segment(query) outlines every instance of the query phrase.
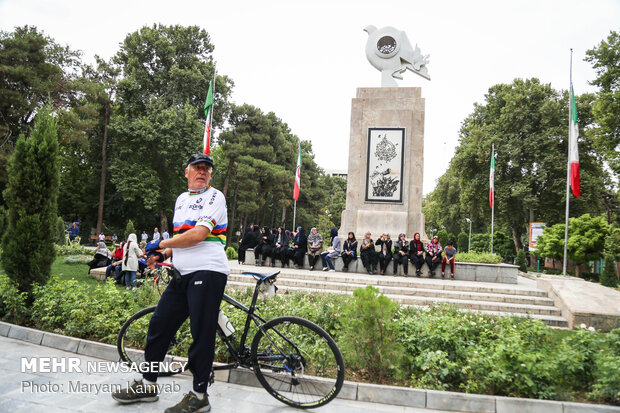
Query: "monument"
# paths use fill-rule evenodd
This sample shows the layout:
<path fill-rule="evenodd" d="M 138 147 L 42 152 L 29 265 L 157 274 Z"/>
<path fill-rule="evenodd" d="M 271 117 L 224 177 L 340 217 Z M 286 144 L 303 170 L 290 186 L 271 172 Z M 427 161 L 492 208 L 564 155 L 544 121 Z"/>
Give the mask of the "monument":
<path fill-rule="evenodd" d="M 399 233 L 405 233 L 409 240 L 415 232 L 420 232 L 422 238 L 427 239 L 424 229 L 425 222 L 422 212 L 423 182 L 424 123 L 425 103 L 419 87 L 399 88 L 394 79 L 402 79 L 402 74 L 408 69 L 430 81 L 427 70 L 428 56 L 422 55 L 418 46 L 412 48 L 405 33 L 391 27 L 377 28 L 369 25 L 365 30 L 369 35 L 366 47 L 367 58 L 374 67 L 381 71 L 382 88 L 358 88 L 356 96 L 352 101 L 348 167 L 346 208 L 342 213 L 340 235 L 353 231 L 359 239 L 366 231 L 370 231 L 375 239 L 386 231 L 395 240 Z"/>

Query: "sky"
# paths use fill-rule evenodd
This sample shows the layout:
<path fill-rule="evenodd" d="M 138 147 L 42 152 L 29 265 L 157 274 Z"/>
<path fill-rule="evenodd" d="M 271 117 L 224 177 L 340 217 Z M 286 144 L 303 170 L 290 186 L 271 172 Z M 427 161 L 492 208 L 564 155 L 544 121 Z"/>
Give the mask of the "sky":
<path fill-rule="evenodd" d="M 316 163 L 325 170 L 347 170 L 351 101 L 360 87 L 381 87 L 380 72 L 370 65 L 365 56 L 366 34 L 363 29 L 370 24 L 379 27 L 390 26 L 405 31 L 412 45 L 418 44 L 423 55 L 430 54 L 428 69 L 431 81 L 407 71 L 399 87 L 421 87 L 425 105 L 424 169 L 423 191 L 426 195 L 434 189 L 437 180 L 446 170 L 458 144 L 460 124 L 473 110 L 475 103 L 483 103 L 488 88 L 499 83 L 510 83 L 516 78 L 538 78 L 558 90 L 569 89 L 570 49 L 573 48 L 573 83 L 576 94 L 597 91 L 589 83 L 597 76 L 590 63 L 584 61 L 586 51 L 598 45 L 613 30 L 620 31 L 620 0 L 543 0 L 493 1 L 343 0 L 242 0 L 214 1 L 109 0 L 102 2 L 83 0 L 0 0 L 0 30 L 12 31 L 15 26 L 34 25 L 58 42 L 83 51 L 85 61 L 92 61 L 95 54 L 107 59 L 114 55 L 127 34 L 154 24 L 198 25 L 208 32 L 215 47 L 214 53 L 218 74 L 225 74 L 235 82 L 232 101 L 237 104 L 252 104 L 265 112 L 274 112 L 300 139 L 312 141 Z"/>

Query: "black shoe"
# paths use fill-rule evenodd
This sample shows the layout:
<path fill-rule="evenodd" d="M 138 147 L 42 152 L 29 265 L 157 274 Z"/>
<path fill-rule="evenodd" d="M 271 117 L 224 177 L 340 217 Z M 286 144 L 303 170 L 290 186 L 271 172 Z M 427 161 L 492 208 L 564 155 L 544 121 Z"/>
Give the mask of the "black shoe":
<path fill-rule="evenodd" d="M 112 392 L 112 398 L 120 403 L 127 404 L 139 402 L 154 402 L 159 399 L 157 387 L 153 385 L 148 385 L 144 384 L 143 380 L 134 380 L 132 384 L 116 392 Z"/>
<path fill-rule="evenodd" d="M 195 393 L 191 392 L 185 395 L 181 401 L 176 405 L 165 410 L 165 413 L 183 413 L 204 412 L 208 412 L 211 408 L 208 399 L 207 395 L 202 399 L 198 398 Z"/>
<path fill-rule="evenodd" d="M 348 272 L 348 267 L 343 267 L 343 272 Z"/>

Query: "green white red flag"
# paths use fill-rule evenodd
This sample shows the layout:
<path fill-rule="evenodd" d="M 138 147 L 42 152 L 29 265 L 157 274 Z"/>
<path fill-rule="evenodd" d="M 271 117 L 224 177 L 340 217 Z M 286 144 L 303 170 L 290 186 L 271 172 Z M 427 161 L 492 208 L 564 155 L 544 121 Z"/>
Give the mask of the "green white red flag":
<path fill-rule="evenodd" d="M 300 189 L 300 180 L 301 158 L 301 151 L 300 142 L 298 145 L 298 157 L 297 162 L 295 179 L 294 186 L 294 195 L 293 197 L 295 201 L 297 201 L 299 197 Z"/>
<path fill-rule="evenodd" d="M 212 110 L 214 101 L 213 92 L 213 81 L 211 81 L 209 87 L 204 109 L 205 117 L 206 115 L 205 128 L 203 138 L 203 153 L 209 156 L 210 152 L 211 125 L 212 117 Z"/>
<path fill-rule="evenodd" d="M 571 83 L 570 94 L 570 105 L 569 114 L 570 118 L 569 135 L 569 153 L 570 175 L 570 183 L 573 193 L 576 197 L 580 198 L 580 174 L 578 148 L 578 122 L 577 111 L 573 88 Z"/>
<path fill-rule="evenodd" d="M 489 188 L 489 203 L 491 208 L 493 208 L 494 198 L 494 178 L 495 172 L 494 151 L 494 147 L 492 150 L 491 162 L 490 165 Z"/>

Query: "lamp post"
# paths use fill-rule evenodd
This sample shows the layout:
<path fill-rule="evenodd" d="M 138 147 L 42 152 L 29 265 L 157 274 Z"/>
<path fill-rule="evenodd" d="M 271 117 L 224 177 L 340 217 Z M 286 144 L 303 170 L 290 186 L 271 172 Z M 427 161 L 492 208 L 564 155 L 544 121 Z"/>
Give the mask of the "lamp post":
<path fill-rule="evenodd" d="M 468 218 L 466 218 L 466 220 L 469 224 L 469 229 L 468 246 L 468 252 L 470 252 L 471 246 L 471 229 L 472 221 Z"/>

